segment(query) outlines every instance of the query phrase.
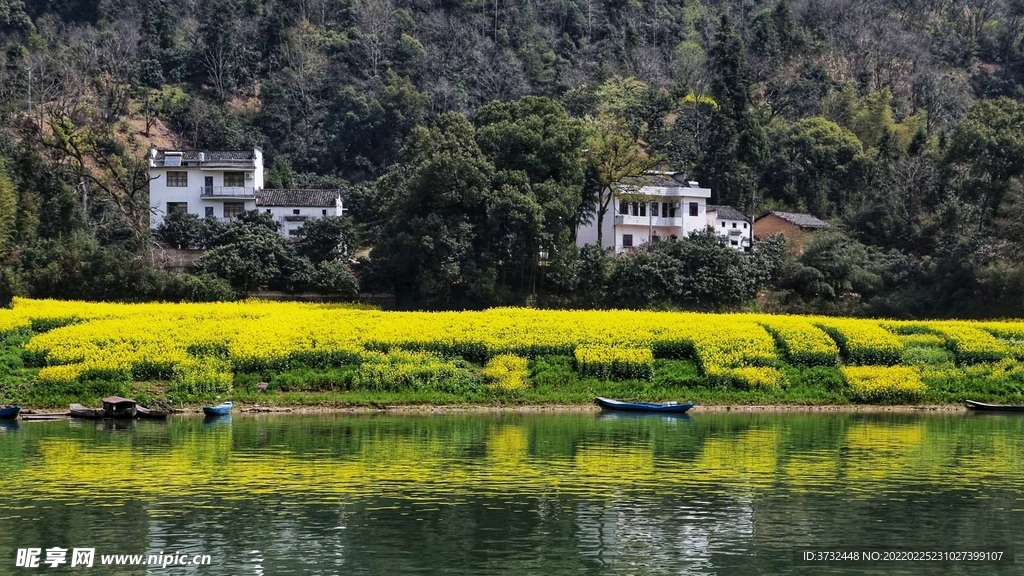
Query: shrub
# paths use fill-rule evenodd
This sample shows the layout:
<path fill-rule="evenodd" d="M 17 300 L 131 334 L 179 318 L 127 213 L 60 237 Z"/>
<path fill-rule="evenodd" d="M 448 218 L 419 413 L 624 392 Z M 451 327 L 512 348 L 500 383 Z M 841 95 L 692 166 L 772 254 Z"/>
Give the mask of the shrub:
<path fill-rule="evenodd" d="M 848 363 L 867 365 L 890 365 L 899 363 L 903 345 L 892 333 L 869 321 L 838 319 L 818 319 L 813 323 L 830 335 L 838 345 Z"/>
<path fill-rule="evenodd" d="M 169 274 L 161 295 L 164 300 L 172 302 L 211 302 L 236 300 L 236 295 L 229 282 L 211 274 Z"/>
<path fill-rule="evenodd" d="M 729 369 L 726 373 L 742 385 L 751 390 L 780 390 L 785 382 L 785 376 L 780 370 L 769 367 L 744 367 Z"/>
<path fill-rule="evenodd" d="M 580 346 L 575 349 L 574 353 L 577 369 L 581 375 L 608 380 L 625 380 L 630 379 L 649 380 L 653 378 L 653 355 L 649 349 L 629 348 L 619 348 L 607 346 Z"/>
<path fill-rule="evenodd" d="M 328 260 L 317 265 L 313 278 L 313 285 L 319 292 L 337 295 L 344 298 L 355 298 L 359 291 L 359 283 L 357 278 L 346 263 L 339 260 Z"/>
<path fill-rule="evenodd" d="M 482 372 L 483 376 L 489 381 L 492 388 L 503 391 L 510 392 L 522 390 L 528 386 L 527 377 L 529 373 L 527 359 L 512 355 L 501 355 L 493 358 L 486 364 Z"/>
<path fill-rule="evenodd" d="M 919 400 L 926 388 L 915 369 L 907 367 L 855 366 L 853 367 L 843 367 L 841 371 L 850 388 L 853 399 L 857 401 L 868 403 L 890 404 L 907 403 Z"/>
<path fill-rule="evenodd" d="M 773 336 L 792 364 L 808 366 L 836 366 L 839 362 L 839 350 L 835 343 L 825 332 L 801 319 L 795 318 L 774 318 L 758 322 Z"/>
<path fill-rule="evenodd" d="M 386 354 L 378 352 L 364 352 L 362 362 L 352 378 L 352 388 L 375 391 L 434 390 L 446 392 L 460 392 L 476 384 L 464 368 L 451 361 L 446 361 L 435 355 L 427 353 L 394 350 Z"/>
<path fill-rule="evenodd" d="M 1010 355 L 1010 349 L 1006 344 L 998 340 L 991 334 L 975 327 L 963 325 L 939 324 L 933 324 L 934 329 L 944 335 L 947 339 L 947 346 L 955 355 L 958 362 L 966 364 L 974 364 L 998 361 Z"/>
<path fill-rule="evenodd" d="M 226 361 L 212 356 L 206 356 L 198 358 L 190 357 L 174 366 L 172 383 L 168 390 L 168 394 L 173 395 L 177 394 L 207 396 L 223 394 L 229 394 L 233 387 L 233 378 L 230 364 Z"/>

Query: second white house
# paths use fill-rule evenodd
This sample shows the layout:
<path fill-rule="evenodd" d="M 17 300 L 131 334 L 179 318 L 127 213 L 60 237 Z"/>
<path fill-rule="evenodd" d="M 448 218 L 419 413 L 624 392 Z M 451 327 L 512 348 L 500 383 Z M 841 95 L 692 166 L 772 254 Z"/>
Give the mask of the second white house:
<path fill-rule="evenodd" d="M 304 222 L 325 216 L 342 216 L 344 212 L 340 190 L 312 189 L 265 189 L 263 155 L 259 149 L 218 151 L 170 150 L 151 148 L 148 155 L 149 178 L 150 228 L 157 228 L 166 216 L 176 212 L 191 213 L 198 216 L 230 220 L 245 211 L 259 209 L 274 215 L 283 236 L 295 237 Z"/>
<path fill-rule="evenodd" d="M 682 172 L 650 172 L 638 181 L 628 183 L 614 193 L 608 212 L 603 219 L 602 246 L 620 254 L 649 243 L 676 240 L 709 226 L 725 239 L 727 245 L 737 250 L 746 251 L 750 249 L 751 227 L 749 218 L 729 206 L 708 205 L 712 190 L 700 187 L 698 182 L 688 180 Z M 599 235 L 596 215 L 590 224 L 580 228 L 577 233 L 577 245 L 595 244 Z"/>

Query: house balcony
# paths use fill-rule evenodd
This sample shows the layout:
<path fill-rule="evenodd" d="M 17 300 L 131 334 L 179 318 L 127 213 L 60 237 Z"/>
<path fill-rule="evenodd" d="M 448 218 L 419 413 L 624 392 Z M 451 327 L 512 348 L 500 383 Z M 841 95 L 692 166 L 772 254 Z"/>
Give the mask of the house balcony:
<path fill-rule="evenodd" d="M 251 187 L 206 186 L 201 187 L 201 197 L 208 199 L 255 199 L 255 188 Z"/>
<path fill-rule="evenodd" d="M 311 218 L 307 215 L 287 215 L 282 218 L 283 222 L 304 222 Z"/>
<path fill-rule="evenodd" d="M 640 216 L 624 215 L 620 214 L 615 216 L 615 225 L 629 225 L 682 228 L 683 224 L 683 219 L 679 217 L 658 217 Z"/>
<path fill-rule="evenodd" d="M 743 235 L 743 231 L 739 229 L 730 229 L 728 233 L 729 236 L 741 236 Z"/>

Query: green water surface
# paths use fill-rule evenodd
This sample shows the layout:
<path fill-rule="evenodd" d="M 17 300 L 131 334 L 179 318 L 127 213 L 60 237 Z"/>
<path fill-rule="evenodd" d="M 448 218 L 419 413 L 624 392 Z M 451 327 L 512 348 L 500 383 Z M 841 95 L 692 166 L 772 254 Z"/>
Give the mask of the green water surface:
<path fill-rule="evenodd" d="M 0 574 L 509 574 L 1024 574 L 1024 555 L 1019 563 L 850 562 L 825 565 L 796 562 L 795 555 L 803 550 L 858 551 L 1004 551 L 1008 560 L 1024 534 L 1024 418 L 1013 416 L 874 414 L 694 414 L 693 419 L 601 416 L 593 413 L 496 414 L 237 416 L 217 423 L 194 417 L 119 425 L 62 421 L 0 425 Z M 16 568 L 16 550 L 31 547 L 96 548 L 95 567 Z M 168 568 L 98 566 L 100 554 L 210 554 L 211 565 Z"/>

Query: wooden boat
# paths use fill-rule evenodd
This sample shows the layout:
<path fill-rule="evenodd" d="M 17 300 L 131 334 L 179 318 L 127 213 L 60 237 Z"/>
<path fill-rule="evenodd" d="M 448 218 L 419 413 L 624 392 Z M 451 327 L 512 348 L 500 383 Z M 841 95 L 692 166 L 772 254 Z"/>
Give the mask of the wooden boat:
<path fill-rule="evenodd" d="M 0 406 L 0 419 L 8 420 L 12 420 L 17 418 L 21 410 L 20 406 Z"/>
<path fill-rule="evenodd" d="M 684 414 L 695 405 L 693 402 L 689 402 L 680 404 L 676 402 L 652 403 L 637 403 L 625 402 L 601 397 L 597 397 L 595 401 L 602 409 L 609 410 L 635 412 L 665 413 Z"/>
<path fill-rule="evenodd" d="M 104 413 L 103 409 L 96 409 L 88 408 L 79 404 L 71 404 L 69 407 L 69 413 L 72 418 L 93 419 L 101 419 L 104 417 Z"/>
<path fill-rule="evenodd" d="M 150 409 L 139 405 L 135 407 L 138 418 L 143 419 L 152 419 L 163 420 L 167 418 L 168 412 L 160 410 Z"/>
<path fill-rule="evenodd" d="M 104 417 L 119 419 L 131 419 L 136 417 L 137 413 L 137 403 L 133 400 L 116 396 L 113 396 L 102 399 L 103 413 Z"/>
<path fill-rule="evenodd" d="M 229 400 L 218 405 L 203 407 L 204 414 L 208 416 L 221 416 L 229 414 L 233 407 L 233 403 Z"/>
<path fill-rule="evenodd" d="M 968 400 L 967 399 L 966 404 L 968 409 L 976 411 L 1001 412 L 1013 412 L 1024 413 L 1024 405 L 1003 405 L 989 404 Z"/>

